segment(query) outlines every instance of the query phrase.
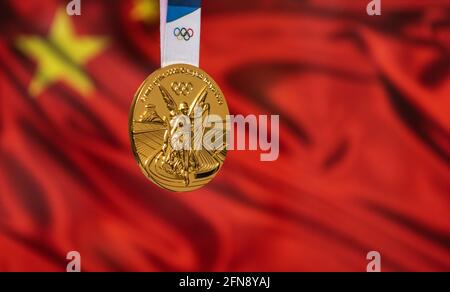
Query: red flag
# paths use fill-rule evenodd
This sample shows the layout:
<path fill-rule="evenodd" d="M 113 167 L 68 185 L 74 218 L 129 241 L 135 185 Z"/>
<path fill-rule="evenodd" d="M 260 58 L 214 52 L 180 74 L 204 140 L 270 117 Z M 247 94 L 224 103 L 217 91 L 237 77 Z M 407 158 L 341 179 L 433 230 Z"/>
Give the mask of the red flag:
<path fill-rule="evenodd" d="M 446 1 L 409 1 L 383 2 L 383 15 L 370 17 L 366 13 L 367 1 L 297 1 L 291 0 L 205 1 L 202 16 L 201 66 L 213 76 L 224 92 L 232 114 L 280 114 L 280 156 L 276 162 L 260 162 L 259 151 L 230 151 L 219 175 L 206 188 L 182 195 L 161 190 L 142 175 L 131 154 L 128 135 L 128 111 L 135 91 L 146 76 L 159 66 L 159 20 L 157 0 L 83 1 L 81 16 L 68 16 L 65 12 L 66 1 L 2 1 L 0 24 L 0 271 L 65 271 L 67 252 L 80 251 L 83 271 L 366 271 L 366 254 L 374 249 L 382 254 L 382 271 L 441 271 L 450 269 L 449 173 L 450 151 L 449 126 L 449 33 Z"/>

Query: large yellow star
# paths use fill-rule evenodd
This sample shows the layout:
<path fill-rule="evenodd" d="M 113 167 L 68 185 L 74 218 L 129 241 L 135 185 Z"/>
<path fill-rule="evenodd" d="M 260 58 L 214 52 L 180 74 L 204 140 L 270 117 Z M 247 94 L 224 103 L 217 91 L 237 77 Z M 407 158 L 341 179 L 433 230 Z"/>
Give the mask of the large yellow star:
<path fill-rule="evenodd" d="M 158 19 L 159 11 L 159 6 L 156 0 L 135 0 L 134 5 L 131 11 L 131 17 L 136 20 L 151 23 Z"/>
<path fill-rule="evenodd" d="M 29 86 L 29 91 L 31 95 L 35 97 L 42 93 L 45 88 L 58 81 L 61 81 L 72 87 L 84 96 L 88 95 L 94 88 L 92 81 L 85 72 L 83 66 L 91 59 L 104 49 L 106 45 L 106 39 L 102 37 L 80 36 L 75 35 L 73 24 L 66 13 L 64 9 L 59 9 L 54 18 L 48 38 L 44 38 L 36 36 L 22 36 L 17 39 L 16 44 L 19 49 L 37 62 L 37 70 Z"/>

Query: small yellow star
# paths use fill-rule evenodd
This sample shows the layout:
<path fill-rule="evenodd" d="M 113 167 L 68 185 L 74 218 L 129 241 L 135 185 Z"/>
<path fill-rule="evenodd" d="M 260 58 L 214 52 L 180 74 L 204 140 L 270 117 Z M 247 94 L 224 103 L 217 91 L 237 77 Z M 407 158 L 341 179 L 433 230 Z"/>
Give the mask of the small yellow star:
<path fill-rule="evenodd" d="M 17 39 L 16 44 L 21 51 L 37 62 L 37 70 L 29 86 L 29 91 L 31 95 L 35 97 L 42 93 L 46 88 L 59 80 L 72 87 L 84 96 L 88 95 L 94 88 L 93 84 L 89 77 L 84 71 L 83 66 L 91 59 L 102 51 L 106 46 L 106 39 L 102 37 L 80 36 L 75 35 L 73 24 L 64 9 L 59 9 L 56 13 L 48 38 L 44 38 L 37 36 L 22 36 Z"/>
<path fill-rule="evenodd" d="M 131 11 L 131 17 L 136 20 L 141 21 L 143 21 L 147 23 L 151 23 L 158 19 L 159 11 L 159 6 L 156 0 L 135 0 L 133 9 Z"/>

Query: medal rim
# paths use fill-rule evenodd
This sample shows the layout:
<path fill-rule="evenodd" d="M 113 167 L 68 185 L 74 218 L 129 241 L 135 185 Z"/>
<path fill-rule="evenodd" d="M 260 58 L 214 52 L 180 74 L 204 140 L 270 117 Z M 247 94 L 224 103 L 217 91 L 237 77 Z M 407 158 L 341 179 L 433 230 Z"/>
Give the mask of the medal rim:
<path fill-rule="evenodd" d="M 226 114 L 229 115 L 229 109 L 226 100 L 225 96 L 216 81 L 206 72 L 202 69 L 196 66 L 188 64 L 180 63 L 177 63 L 162 67 L 161 67 L 149 74 L 141 84 L 138 88 L 133 98 L 129 113 L 128 126 L 129 137 L 133 156 L 139 167 L 141 171 L 148 180 L 155 184 L 159 187 L 167 191 L 179 193 L 185 193 L 195 191 L 200 189 L 206 186 L 212 182 L 217 176 L 220 172 L 226 160 L 226 154 L 218 170 L 207 183 L 196 188 L 187 190 L 179 189 L 171 189 L 161 184 L 156 180 L 151 177 L 144 168 L 136 148 L 136 144 L 133 138 L 133 128 L 132 130 L 134 119 L 133 121 L 136 103 L 143 89 L 149 78 L 153 75 L 157 75 L 157 72 L 163 72 L 172 68 L 172 67 L 176 67 L 183 66 L 189 69 L 199 70 L 198 71 L 203 74 L 211 80 L 216 86 L 216 88 L 220 93 L 223 99 L 223 104 L 226 109 Z M 229 152 L 225 147 L 227 153 Z"/>

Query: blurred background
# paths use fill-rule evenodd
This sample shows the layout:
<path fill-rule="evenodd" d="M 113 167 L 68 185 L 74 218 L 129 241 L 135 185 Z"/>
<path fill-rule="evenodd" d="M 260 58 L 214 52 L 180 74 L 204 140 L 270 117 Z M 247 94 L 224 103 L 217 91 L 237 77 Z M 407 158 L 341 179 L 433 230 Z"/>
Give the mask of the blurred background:
<path fill-rule="evenodd" d="M 162 191 L 142 175 L 131 153 L 128 135 L 128 113 L 134 93 L 145 77 L 159 67 L 159 8 L 156 0 L 82 0 L 82 15 L 70 17 L 64 12 L 68 1 L 48 0 L 0 0 L 0 271 L 65 271 L 67 251 L 80 251 L 82 271 L 366 271 L 368 251 L 380 251 L 382 271 L 450 271 L 450 1 L 414 0 L 382 1 L 382 16 L 369 17 L 366 13 L 367 0 L 204 0 L 202 15 L 201 65 L 221 86 L 232 114 L 280 114 L 280 158 L 274 162 L 259 162 L 259 152 L 230 151 L 220 174 L 206 187 L 196 192 L 179 194 Z"/>

